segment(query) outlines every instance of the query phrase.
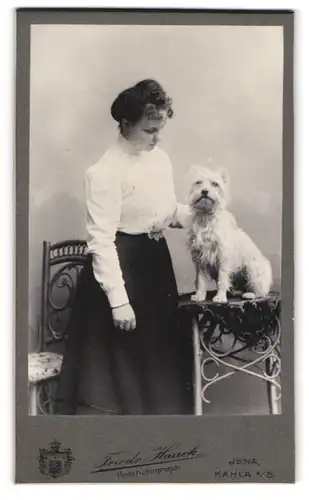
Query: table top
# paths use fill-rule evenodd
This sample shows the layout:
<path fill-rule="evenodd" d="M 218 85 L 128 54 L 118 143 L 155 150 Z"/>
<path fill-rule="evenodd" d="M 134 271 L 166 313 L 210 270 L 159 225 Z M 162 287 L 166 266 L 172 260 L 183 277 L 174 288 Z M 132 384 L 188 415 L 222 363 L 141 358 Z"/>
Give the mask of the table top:
<path fill-rule="evenodd" d="M 216 291 L 208 292 L 207 299 L 201 302 L 196 302 L 191 299 L 191 296 L 194 292 L 179 295 L 178 303 L 178 307 L 195 313 L 199 312 L 203 312 L 207 310 L 219 310 L 222 312 L 227 309 L 238 309 L 241 311 L 246 311 L 249 309 L 258 309 L 262 308 L 273 309 L 277 308 L 280 301 L 280 294 L 277 292 L 270 292 L 267 298 L 246 299 L 242 298 L 241 292 L 235 292 L 228 294 L 228 302 L 222 303 L 213 302 L 212 299 L 216 293 Z"/>
<path fill-rule="evenodd" d="M 280 294 L 272 291 L 267 298 L 243 299 L 240 292 L 235 292 L 228 295 L 228 302 L 224 303 L 213 302 L 212 297 L 216 294 L 216 290 L 208 294 L 207 300 L 200 302 L 191 301 L 191 294 L 183 294 L 179 296 L 178 305 L 180 311 L 193 318 L 199 319 L 199 325 L 206 337 L 212 334 L 216 325 L 220 326 L 221 332 L 228 335 L 233 334 L 235 338 L 239 339 L 246 343 L 254 344 L 258 342 L 260 338 L 271 335 L 277 330 L 278 326 L 277 320 L 280 318 Z M 208 327 L 204 328 L 206 319 Z"/>

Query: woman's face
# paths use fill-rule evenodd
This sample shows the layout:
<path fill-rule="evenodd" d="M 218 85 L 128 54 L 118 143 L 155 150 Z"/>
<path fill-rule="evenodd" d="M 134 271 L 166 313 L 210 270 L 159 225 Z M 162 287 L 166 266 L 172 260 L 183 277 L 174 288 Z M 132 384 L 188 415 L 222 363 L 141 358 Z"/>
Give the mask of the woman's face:
<path fill-rule="evenodd" d="M 155 147 L 159 140 L 159 135 L 161 131 L 165 125 L 167 120 L 167 111 L 158 111 L 151 114 L 145 114 L 140 120 L 140 121 L 134 124 L 126 123 L 126 136 L 127 140 L 139 150 L 147 151 L 151 151 Z"/>

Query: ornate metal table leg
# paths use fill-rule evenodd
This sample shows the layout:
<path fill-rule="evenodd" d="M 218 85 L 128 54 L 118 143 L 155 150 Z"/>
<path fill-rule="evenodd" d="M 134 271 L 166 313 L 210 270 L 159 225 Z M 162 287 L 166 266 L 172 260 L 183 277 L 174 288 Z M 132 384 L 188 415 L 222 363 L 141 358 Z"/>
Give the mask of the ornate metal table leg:
<path fill-rule="evenodd" d="M 194 315 L 192 324 L 193 336 L 193 341 L 194 363 L 194 402 L 195 410 L 194 408 L 195 415 L 203 415 L 202 402 L 203 402 L 202 397 L 202 381 L 201 366 L 202 352 L 200 342 L 200 334 L 198 321 L 198 317 Z"/>
<path fill-rule="evenodd" d="M 278 397 L 276 387 L 269 379 L 267 382 L 267 391 L 270 413 L 274 415 L 279 414 L 280 414 L 279 398 Z M 276 359 L 272 359 L 271 357 L 267 357 L 265 361 L 265 375 L 271 378 L 273 373 L 276 368 Z"/>
<path fill-rule="evenodd" d="M 232 376 L 237 373 L 245 374 L 265 381 L 267 386 L 267 393 L 271 415 L 280 413 L 279 400 L 281 396 L 280 374 L 281 370 L 280 349 L 281 330 L 279 318 L 275 317 L 272 321 L 271 325 L 267 325 L 259 331 L 255 331 L 255 322 L 252 323 L 252 327 L 248 331 L 244 328 L 240 328 L 233 330 L 229 327 L 224 326 L 220 321 L 220 317 L 216 317 L 208 311 L 209 317 L 213 315 L 213 320 L 201 327 L 201 346 L 206 356 L 204 356 L 201 365 L 201 375 L 204 382 L 201 389 L 202 393 L 202 399 L 206 404 L 211 402 L 206 396 L 208 388 Z M 217 369 L 217 373 L 212 377 L 207 376 L 205 372 L 206 365 L 213 362 Z M 246 357 L 240 357 L 239 354 L 248 352 L 254 358 L 250 360 Z M 223 338 L 230 338 L 230 347 L 224 346 Z M 220 374 L 221 366 L 225 369 L 226 373 Z M 217 326 L 218 331 L 210 325 Z M 221 350 L 219 346 L 221 342 Z"/>

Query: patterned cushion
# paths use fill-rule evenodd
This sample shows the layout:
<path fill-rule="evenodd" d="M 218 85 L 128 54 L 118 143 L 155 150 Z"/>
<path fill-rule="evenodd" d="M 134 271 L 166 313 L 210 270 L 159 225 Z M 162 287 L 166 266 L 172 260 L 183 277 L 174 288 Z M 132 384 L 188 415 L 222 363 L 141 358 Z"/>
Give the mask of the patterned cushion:
<path fill-rule="evenodd" d="M 32 353 L 28 355 L 28 380 L 30 383 L 34 383 L 51 378 L 56 377 L 60 373 L 63 357 L 62 355 L 50 352 L 42 352 L 38 353 Z"/>

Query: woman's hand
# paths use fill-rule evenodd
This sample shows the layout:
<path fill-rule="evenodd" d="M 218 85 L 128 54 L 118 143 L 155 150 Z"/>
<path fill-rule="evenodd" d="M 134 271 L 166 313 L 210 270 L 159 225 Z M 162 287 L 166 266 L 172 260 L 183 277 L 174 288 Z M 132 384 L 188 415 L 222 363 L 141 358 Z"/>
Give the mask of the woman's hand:
<path fill-rule="evenodd" d="M 130 304 L 129 303 L 118 307 L 112 308 L 112 312 L 114 324 L 116 328 L 120 328 L 120 329 L 128 331 L 136 329 L 136 321 L 135 314 Z"/>

